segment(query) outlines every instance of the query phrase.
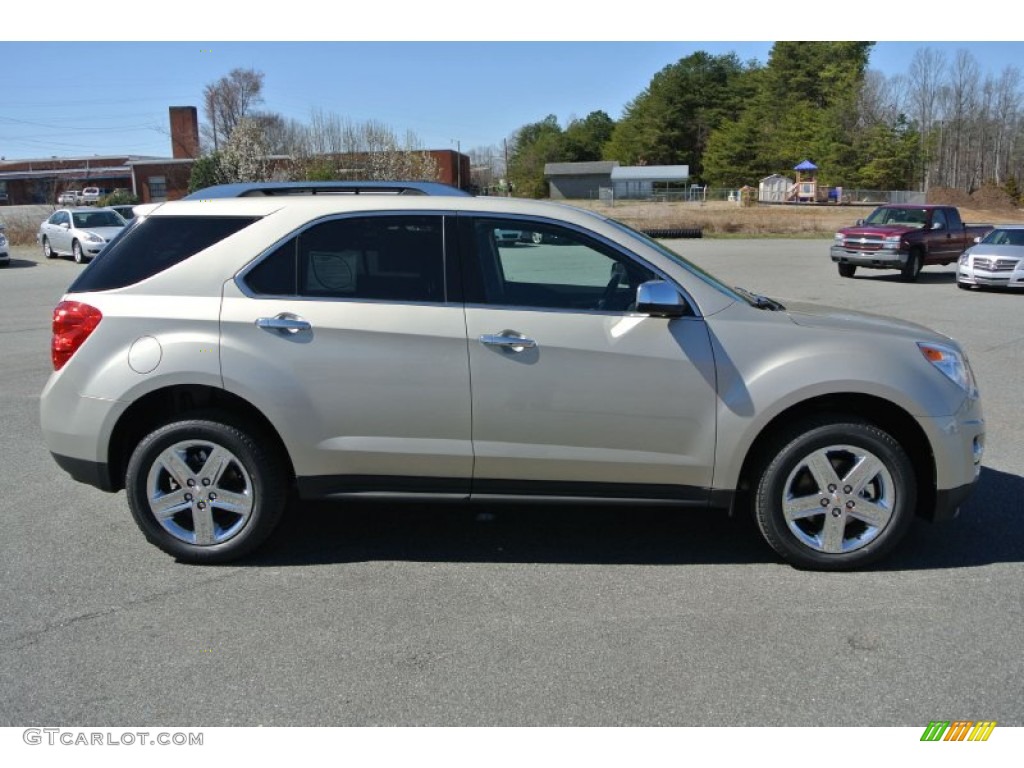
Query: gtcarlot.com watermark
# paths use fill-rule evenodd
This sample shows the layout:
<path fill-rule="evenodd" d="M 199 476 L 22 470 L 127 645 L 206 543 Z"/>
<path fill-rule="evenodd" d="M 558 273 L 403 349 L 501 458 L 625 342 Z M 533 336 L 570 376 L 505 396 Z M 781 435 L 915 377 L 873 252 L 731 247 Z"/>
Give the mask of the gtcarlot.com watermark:
<path fill-rule="evenodd" d="M 200 732 L 134 731 L 92 731 L 77 729 L 51 728 L 28 728 L 23 731 L 22 738 L 27 745 L 70 746 L 202 746 L 204 734 Z"/>

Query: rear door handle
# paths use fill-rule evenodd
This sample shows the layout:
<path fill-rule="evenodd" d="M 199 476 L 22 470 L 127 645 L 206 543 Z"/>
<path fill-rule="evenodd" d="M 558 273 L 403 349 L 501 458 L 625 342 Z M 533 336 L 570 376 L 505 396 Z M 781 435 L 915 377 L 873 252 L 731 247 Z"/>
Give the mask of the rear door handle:
<path fill-rule="evenodd" d="M 283 313 L 271 318 L 264 317 L 256 319 L 256 326 L 260 328 L 277 331 L 284 333 L 294 334 L 304 331 L 310 331 L 312 327 L 310 323 L 298 316 L 287 313 Z"/>
<path fill-rule="evenodd" d="M 479 340 L 483 345 L 500 347 L 505 351 L 518 353 L 528 349 L 532 349 L 538 346 L 536 341 L 526 337 L 516 332 L 507 330 L 497 334 L 487 334 L 479 336 Z"/>

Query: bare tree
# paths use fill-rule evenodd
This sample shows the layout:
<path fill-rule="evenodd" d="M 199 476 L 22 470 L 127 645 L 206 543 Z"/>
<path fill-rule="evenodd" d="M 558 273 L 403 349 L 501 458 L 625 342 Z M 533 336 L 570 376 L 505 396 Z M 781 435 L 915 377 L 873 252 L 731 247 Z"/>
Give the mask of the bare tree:
<path fill-rule="evenodd" d="M 925 156 L 923 174 L 923 187 L 926 192 L 931 184 L 933 173 L 933 158 L 935 151 L 931 137 L 946 69 L 945 55 L 940 51 L 926 47 L 916 51 L 911 63 L 907 80 L 908 92 L 907 96 L 911 112 L 925 141 Z"/>
<path fill-rule="evenodd" d="M 290 153 L 293 159 L 292 175 L 296 178 L 321 180 L 338 179 L 367 180 L 438 180 L 439 168 L 433 156 L 422 148 L 419 139 L 410 131 L 402 139 L 388 126 L 378 121 L 354 123 L 335 114 L 318 110 L 313 112 L 309 123 L 297 132 Z"/>
<path fill-rule="evenodd" d="M 218 150 L 221 142 L 229 138 L 240 121 L 247 116 L 252 108 L 263 102 L 262 92 L 264 77 L 264 73 L 251 69 L 235 68 L 225 77 L 204 87 L 204 110 L 207 122 L 204 126 L 205 136 L 213 142 L 214 151 Z"/>

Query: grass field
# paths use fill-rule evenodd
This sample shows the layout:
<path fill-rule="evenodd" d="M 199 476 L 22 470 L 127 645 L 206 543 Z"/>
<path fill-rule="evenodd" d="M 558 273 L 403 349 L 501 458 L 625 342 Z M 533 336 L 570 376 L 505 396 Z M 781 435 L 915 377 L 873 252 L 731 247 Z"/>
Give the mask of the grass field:
<path fill-rule="evenodd" d="M 692 203 L 676 202 L 618 202 L 613 204 L 597 201 L 569 201 L 571 205 L 592 210 L 614 218 L 638 229 L 699 228 L 709 237 L 786 237 L 831 238 L 837 229 L 853 225 L 857 219 L 865 217 L 873 210 L 873 206 L 820 206 L 770 205 L 743 207 L 727 202 Z M 962 208 L 960 213 L 968 223 L 1024 223 L 1024 210 L 994 210 Z"/>

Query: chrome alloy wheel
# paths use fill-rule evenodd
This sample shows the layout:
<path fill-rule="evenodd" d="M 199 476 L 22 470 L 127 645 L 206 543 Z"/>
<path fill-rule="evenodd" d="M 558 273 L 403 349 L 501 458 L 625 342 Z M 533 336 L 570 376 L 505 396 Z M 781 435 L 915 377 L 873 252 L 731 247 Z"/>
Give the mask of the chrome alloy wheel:
<path fill-rule="evenodd" d="M 146 485 L 148 503 L 153 517 L 165 531 L 180 541 L 197 546 L 209 546 L 222 543 L 239 533 L 248 523 L 254 508 L 253 483 L 242 462 L 224 447 L 208 441 L 190 440 L 176 443 L 159 453 L 149 469 Z"/>
<path fill-rule="evenodd" d="M 821 553 L 836 554 L 855 551 L 875 540 L 889 524 L 898 501 L 893 478 L 883 461 L 871 452 L 861 447 L 849 445 L 833 445 L 816 450 L 800 460 L 785 481 L 782 496 L 782 513 L 790 532 L 806 546 Z"/>

